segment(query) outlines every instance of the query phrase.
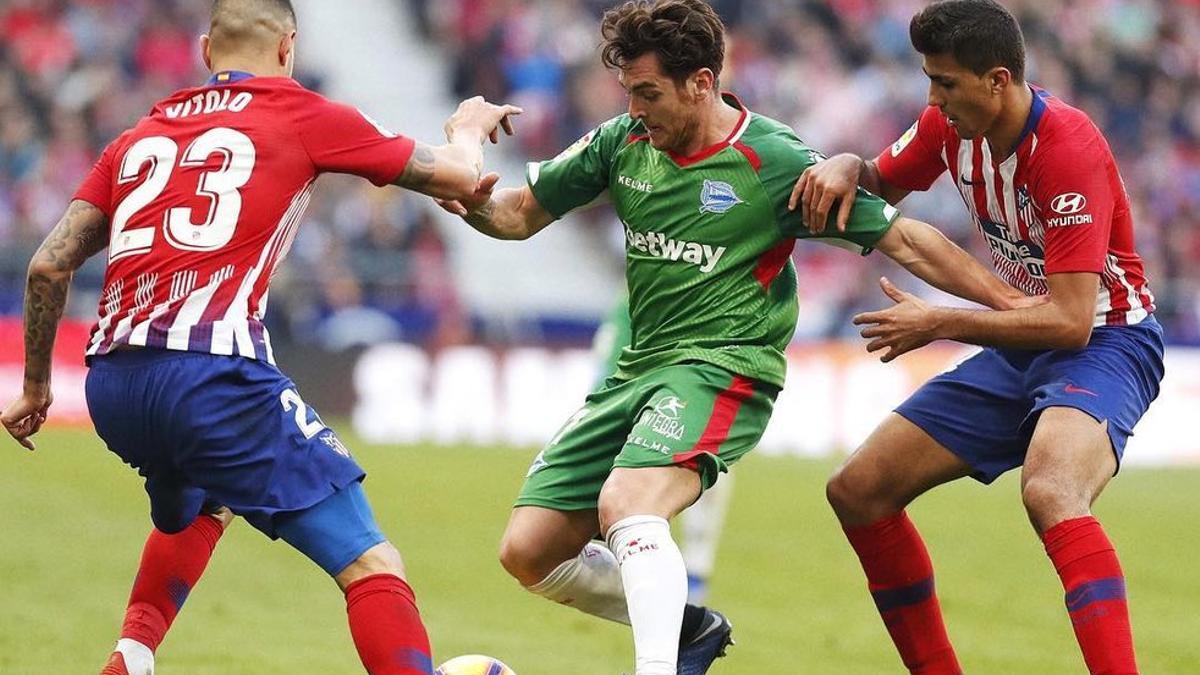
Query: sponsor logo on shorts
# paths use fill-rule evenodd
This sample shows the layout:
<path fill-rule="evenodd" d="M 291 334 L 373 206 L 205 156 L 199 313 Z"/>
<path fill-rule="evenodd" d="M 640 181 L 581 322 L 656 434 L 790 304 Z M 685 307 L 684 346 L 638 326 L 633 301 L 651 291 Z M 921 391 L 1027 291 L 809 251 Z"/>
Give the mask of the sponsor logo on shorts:
<path fill-rule="evenodd" d="M 676 396 L 672 395 L 667 395 L 655 402 L 651 408 L 643 412 L 638 423 L 639 427 L 669 439 L 678 441 L 682 439 L 685 431 L 685 425 L 678 420 L 687 404 Z"/>
<path fill-rule="evenodd" d="M 672 419 L 678 419 L 683 409 L 687 408 L 685 403 L 677 397 L 672 395 L 668 395 L 657 402 L 654 407 L 654 411 L 660 415 Z"/>
<path fill-rule="evenodd" d="M 661 442 L 650 440 L 638 434 L 633 434 L 627 439 L 627 444 L 636 446 L 665 455 L 673 455 L 674 452 L 672 448 Z"/>
<path fill-rule="evenodd" d="M 336 453 L 344 457 L 350 458 L 351 454 L 346 446 L 340 440 L 333 431 L 328 431 L 320 436 L 320 440 Z"/>

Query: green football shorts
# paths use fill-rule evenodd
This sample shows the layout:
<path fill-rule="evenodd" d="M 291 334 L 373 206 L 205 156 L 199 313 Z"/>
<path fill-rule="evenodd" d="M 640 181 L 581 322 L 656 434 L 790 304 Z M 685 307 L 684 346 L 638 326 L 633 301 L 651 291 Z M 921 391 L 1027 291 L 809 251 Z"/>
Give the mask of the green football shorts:
<path fill-rule="evenodd" d="M 718 476 L 759 442 L 769 419 L 779 389 L 704 362 L 692 362 L 663 367 L 624 382 L 610 378 L 586 399 L 584 406 L 569 419 L 534 460 L 515 505 L 538 506 L 565 511 L 596 508 L 602 487 L 613 467 L 635 468 L 680 465 L 698 470 L 704 489 L 713 486 Z"/>

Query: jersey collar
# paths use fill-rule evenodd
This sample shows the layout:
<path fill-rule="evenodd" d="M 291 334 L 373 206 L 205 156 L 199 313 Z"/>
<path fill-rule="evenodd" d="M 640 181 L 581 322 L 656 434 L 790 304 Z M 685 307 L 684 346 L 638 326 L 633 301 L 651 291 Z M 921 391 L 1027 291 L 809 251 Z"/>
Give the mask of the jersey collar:
<path fill-rule="evenodd" d="M 1047 109 L 1045 98 L 1049 96 L 1049 92 L 1033 85 L 1027 85 L 1032 93 L 1032 99 L 1031 108 L 1026 123 L 1021 132 L 1018 138 L 1012 146 L 1011 150 L 1005 155 L 1006 158 L 1017 151 L 1025 140 L 1037 127 Z"/>
<path fill-rule="evenodd" d="M 735 144 L 744 133 L 750 122 L 750 112 L 735 94 L 726 91 L 721 93 L 722 99 L 741 111 L 741 115 L 733 130 L 726 139 L 700 150 L 690 155 L 682 155 L 668 150 L 667 155 L 680 167 L 685 167 L 697 163 L 714 155 L 722 150 Z"/>
<path fill-rule="evenodd" d="M 256 76 L 249 72 L 229 70 L 230 71 L 220 71 L 212 74 L 204 86 L 226 85 L 234 83 L 251 78 Z"/>

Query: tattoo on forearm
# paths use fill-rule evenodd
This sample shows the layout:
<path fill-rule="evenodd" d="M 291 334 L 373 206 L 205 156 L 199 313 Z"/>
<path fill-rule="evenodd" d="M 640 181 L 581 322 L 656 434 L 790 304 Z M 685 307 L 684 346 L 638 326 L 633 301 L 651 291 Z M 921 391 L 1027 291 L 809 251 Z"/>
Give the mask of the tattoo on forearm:
<path fill-rule="evenodd" d="M 66 304 L 72 273 L 88 259 L 106 246 L 109 226 L 107 217 L 96 207 L 86 202 L 76 200 L 71 203 L 67 211 L 35 254 L 28 279 L 24 306 L 25 364 L 26 383 L 45 384 L 50 378 L 51 354 L 58 325 Z M 49 275 L 45 270 L 54 270 Z"/>
<path fill-rule="evenodd" d="M 417 143 L 412 155 L 403 172 L 393 183 L 398 186 L 410 188 L 418 188 L 426 186 L 432 179 L 434 174 L 435 158 L 432 148 L 423 144 Z"/>
<path fill-rule="evenodd" d="M 43 384 L 49 382 L 50 374 L 51 356 L 58 324 L 66 304 L 70 277 L 54 278 L 31 276 L 27 286 L 24 310 L 25 326 L 25 380 L 30 383 Z"/>

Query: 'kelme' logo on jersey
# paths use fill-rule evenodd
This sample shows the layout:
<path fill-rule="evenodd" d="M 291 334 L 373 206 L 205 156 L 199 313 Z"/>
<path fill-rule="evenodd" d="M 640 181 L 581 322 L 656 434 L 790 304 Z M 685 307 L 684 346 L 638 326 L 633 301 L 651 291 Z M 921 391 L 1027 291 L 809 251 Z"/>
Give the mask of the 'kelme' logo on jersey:
<path fill-rule="evenodd" d="M 706 244 L 672 239 L 661 233 L 653 232 L 635 232 L 626 224 L 625 233 L 628 246 L 638 251 L 664 260 L 683 261 L 699 267 L 700 272 L 706 274 L 712 271 L 727 249 L 725 246 L 714 247 Z"/>
<path fill-rule="evenodd" d="M 700 197 L 700 212 L 722 214 L 739 204 L 744 203 L 735 192 L 733 186 L 728 183 L 720 181 L 704 180 Z"/>

